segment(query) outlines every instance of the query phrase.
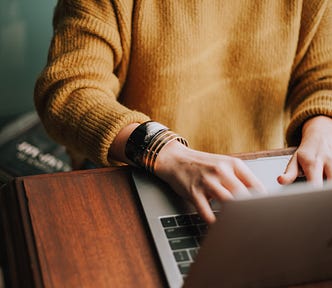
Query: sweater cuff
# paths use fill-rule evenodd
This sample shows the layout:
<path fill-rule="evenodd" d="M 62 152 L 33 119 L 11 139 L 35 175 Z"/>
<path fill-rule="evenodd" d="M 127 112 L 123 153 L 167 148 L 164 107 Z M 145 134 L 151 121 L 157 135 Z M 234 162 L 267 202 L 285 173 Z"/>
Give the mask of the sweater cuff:
<path fill-rule="evenodd" d="M 117 102 L 117 109 L 115 109 L 109 110 L 106 104 L 105 106 L 98 105 L 97 109 L 94 109 L 85 115 L 85 116 L 81 123 L 80 127 L 85 127 L 80 131 L 79 135 L 81 143 L 83 143 L 87 150 L 86 153 L 93 162 L 101 164 L 105 166 L 109 166 L 112 164 L 108 158 L 109 149 L 114 139 L 121 129 L 132 123 L 142 123 L 151 119 L 144 114 L 140 112 L 128 109 Z"/>
<path fill-rule="evenodd" d="M 332 92 L 327 90 L 325 91 L 320 91 L 313 94 L 304 101 L 293 111 L 291 119 L 286 134 L 286 139 L 289 146 L 299 146 L 301 139 L 301 132 L 303 124 L 309 119 L 316 116 L 322 115 L 332 117 Z"/>

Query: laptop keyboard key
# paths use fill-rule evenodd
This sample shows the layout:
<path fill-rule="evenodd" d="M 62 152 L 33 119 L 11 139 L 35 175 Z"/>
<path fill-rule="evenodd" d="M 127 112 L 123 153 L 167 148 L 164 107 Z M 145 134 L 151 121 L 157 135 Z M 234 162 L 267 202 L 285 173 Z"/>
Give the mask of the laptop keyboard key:
<path fill-rule="evenodd" d="M 174 217 L 165 217 L 160 219 L 163 227 L 172 227 L 177 226 L 176 221 Z"/>
<path fill-rule="evenodd" d="M 180 215 L 175 217 L 177 222 L 179 226 L 187 226 L 192 225 L 191 219 L 189 215 Z"/>
<path fill-rule="evenodd" d="M 188 252 L 185 250 L 179 250 L 181 251 L 177 251 L 173 252 L 175 258 L 177 262 L 189 261 L 190 260 Z"/>
<path fill-rule="evenodd" d="M 199 214 L 191 214 L 190 216 L 193 223 L 194 224 L 202 224 L 206 223 Z"/>
<path fill-rule="evenodd" d="M 197 236 L 199 235 L 199 231 L 196 226 L 181 226 L 183 227 L 179 227 L 169 228 L 165 229 L 165 231 L 167 238 L 175 238 L 193 236 Z"/>
<path fill-rule="evenodd" d="M 198 247 L 198 245 L 194 238 L 190 237 L 191 238 L 182 238 L 169 240 L 169 243 L 172 249 L 173 250 L 177 250 L 190 248 L 194 248 Z"/>
<path fill-rule="evenodd" d="M 190 249 L 189 252 L 190 255 L 192 260 L 194 261 L 196 256 L 197 256 L 199 249 L 197 248 L 193 249 Z"/>
<path fill-rule="evenodd" d="M 201 218 L 199 214 L 195 213 L 194 214 L 176 215 L 171 215 L 164 217 L 160 218 L 160 220 L 166 235 L 169 240 L 169 244 L 173 252 L 174 258 L 178 264 L 179 270 L 184 278 L 188 273 L 191 263 L 193 263 L 203 239 L 207 233 L 209 228 L 206 222 Z"/>
<path fill-rule="evenodd" d="M 184 275 L 188 274 L 190 266 L 191 263 L 182 263 L 178 264 L 179 269 L 182 275 Z"/>

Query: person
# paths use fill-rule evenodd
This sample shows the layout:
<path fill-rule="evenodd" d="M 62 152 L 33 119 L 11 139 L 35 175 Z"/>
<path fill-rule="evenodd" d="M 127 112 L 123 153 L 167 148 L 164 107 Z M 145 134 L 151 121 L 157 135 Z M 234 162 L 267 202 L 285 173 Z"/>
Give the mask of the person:
<path fill-rule="evenodd" d="M 236 193 L 249 193 L 254 190 L 264 193 L 265 188 L 242 161 L 230 155 L 234 153 L 280 148 L 295 145 L 297 149 L 290 161 L 286 170 L 277 180 L 282 184 L 291 184 L 301 172 L 316 185 L 322 185 L 324 179 L 332 179 L 332 0 L 237 1 L 223 0 L 204 1 L 192 0 L 187 1 L 81 0 L 59 0 L 54 15 L 54 31 L 47 62 L 35 85 L 35 106 L 49 134 L 71 151 L 104 166 L 126 163 L 146 169 L 168 183 L 179 194 L 193 202 L 201 216 L 210 224 L 216 220 L 209 203 L 212 198 L 222 201 L 233 199 Z"/>

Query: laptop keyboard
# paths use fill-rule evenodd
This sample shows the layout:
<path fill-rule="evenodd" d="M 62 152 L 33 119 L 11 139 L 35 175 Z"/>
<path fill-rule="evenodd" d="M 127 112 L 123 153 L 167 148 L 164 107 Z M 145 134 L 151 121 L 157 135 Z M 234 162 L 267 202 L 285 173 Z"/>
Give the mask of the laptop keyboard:
<path fill-rule="evenodd" d="M 190 213 L 192 214 L 176 215 L 161 217 L 160 220 L 167 238 L 174 257 L 178 265 L 179 270 L 181 274 L 185 277 L 188 273 L 190 266 L 193 262 L 199 250 L 201 244 L 204 237 L 207 233 L 208 227 L 207 223 L 196 213 Z M 215 215 L 220 212 L 215 211 Z"/>

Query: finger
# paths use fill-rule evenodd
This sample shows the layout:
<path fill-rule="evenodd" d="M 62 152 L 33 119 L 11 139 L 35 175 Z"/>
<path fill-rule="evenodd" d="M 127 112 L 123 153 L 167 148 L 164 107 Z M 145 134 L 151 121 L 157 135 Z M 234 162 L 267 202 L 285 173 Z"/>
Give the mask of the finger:
<path fill-rule="evenodd" d="M 215 222 L 216 220 L 216 218 L 212 210 L 209 202 L 205 196 L 205 195 L 201 193 L 197 193 L 194 199 L 193 200 L 195 206 L 198 212 L 203 219 L 205 221 L 209 224 L 211 224 Z"/>
<path fill-rule="evenodd" d="M 216 199 L 218 201 L 222 202 L 230 200 L 233 200 L 234 198 L 231 192 L 226 189 L 219 181 L 217 178 L 213 178 L 211 177 L 206 179 L 203 184 L 205 185 L 200 189 L 204 190 L 205 197 Z"/>
<path fill-rule="evenodd" d="M 234 194 L 243 194 L 250 195 L 250 194 L 247 188 L 237 177 L 234 172 L 236 165 L 232 168 L 224 169 L 218 173 L 217 177 L 213 177 L 205 178 L 209 181 L 204 181 L 205 190 L 208 186 L 209 190 L 204 191 L 211 194 L 215 198 L 221 201 L 232 199 L 234 198 Z"/>
<path fill-rule="evenodd" d="M 298 161 L 297 153 L 294 153 L 287 165 L 287 166 L 284 173 L 277 178 L 278 182 L 283 185 L 287 185 L 293 183 L 298 176 L 300 171 Z"/>
<path fill-rule="evenodd" d="M 248 166 L 243 163 L 245 165 L 242 165 L 235 170 L 236 175 L 246 188 L 256 192 L 262 193 L 266 194 L 266 190 L 264 186 L 261 182 L 253 173 Z"/>
<path fill-rule="evenodd" d="M 323 165 L 320 160 L 319 162 L 318 160 L 313 163 L 312 161 L 311 164 L 303 165 L 302 169 L 306 177 L 307 181 L 314 185 L 319 187 L 323 185 Z"/>
<path fill-rule="evenodd" d="M 221 187 L 220 190 L 225 189 L 225 190 L 230 192 L 233 196 L 234 197 L 238 198 L 239 197 L 246 197 L 251 196 L 251 194 L 248 189 L 240 179 L 235 176 L 237 175 L 231 174 L 222 180 L 225 180 L 220 184 L 225 188 Z"/>

